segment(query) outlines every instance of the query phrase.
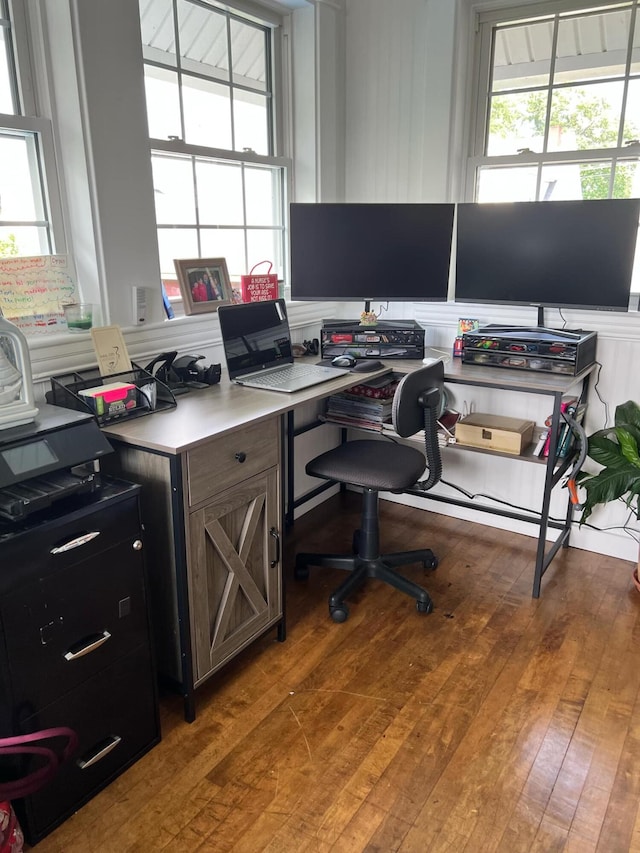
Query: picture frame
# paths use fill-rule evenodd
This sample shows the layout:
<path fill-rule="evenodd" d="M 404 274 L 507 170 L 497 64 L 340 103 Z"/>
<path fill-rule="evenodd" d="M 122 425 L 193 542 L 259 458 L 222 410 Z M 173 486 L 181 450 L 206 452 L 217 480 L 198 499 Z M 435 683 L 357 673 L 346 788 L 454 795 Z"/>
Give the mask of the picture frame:
<path fill-rule="evenodd" d="M 229 275 L 225 258 L 198 258 L 196 259 L 174 259 L 174 264 L 183 300 L 185 315 L 215 312 L 222 305 L 232 304 L 232 290 Z"/>

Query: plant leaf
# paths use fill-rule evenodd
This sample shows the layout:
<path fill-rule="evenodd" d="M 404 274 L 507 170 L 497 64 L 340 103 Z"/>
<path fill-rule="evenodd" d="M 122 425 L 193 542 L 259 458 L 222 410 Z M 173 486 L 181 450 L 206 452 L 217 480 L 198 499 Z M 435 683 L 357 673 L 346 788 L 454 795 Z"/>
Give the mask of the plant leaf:
<path fill-rule="evenodd" d="M 588 451 L 588 455 L 602 466 L 615 468 L 626 467 L 629 463 L 623 456 L 621 450 L 620 445 L 610 439 L 600 435 L 589 436 Z"/>
<path fill-rule="evenodd" d="M 640 406 L 633 401 L 627 401 L 626 403 L 618 405 L 615 412 L 614 422 L 616 427 L 621 426 L 629 425 L 634 427 L 640 431 Z"/>
<path fill-rule="evenodd" d="M 623 457 L 636 467 L 640 467 L 640 457 L 638 451 L 638 445 L 637 441 L 631 433 L 626 429 L 622 427 L 616 427 L 616 434 Z"/>

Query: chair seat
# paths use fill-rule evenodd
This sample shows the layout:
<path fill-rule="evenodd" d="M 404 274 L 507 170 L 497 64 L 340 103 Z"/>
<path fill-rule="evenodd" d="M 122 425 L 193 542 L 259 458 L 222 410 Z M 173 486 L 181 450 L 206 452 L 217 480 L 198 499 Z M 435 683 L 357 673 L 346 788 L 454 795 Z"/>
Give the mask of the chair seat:
<path fill-rule="evenodd" d="M 407 489 L 414 485 L 424 472 L 426 467 L 424 454 L 415 448 L 390 442 L 367 440 L 360 440 L 345 443 L 311 460 L 306 466 L 306 471 L 309 475 L 343 482 L 378 491 L 391 491 Z"/>

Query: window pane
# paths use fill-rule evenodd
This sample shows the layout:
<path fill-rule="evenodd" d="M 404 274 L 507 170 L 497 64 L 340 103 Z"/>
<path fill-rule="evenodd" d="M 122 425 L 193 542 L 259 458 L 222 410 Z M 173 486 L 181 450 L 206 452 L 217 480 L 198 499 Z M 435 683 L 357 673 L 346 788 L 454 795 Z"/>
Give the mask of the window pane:
<path fill-rule="evenodd" d="M 623 145 L 633 140 L 640 140 L 640 80 L 634 79 L 629 82 L 627 96 L 623 136 Z"/>
<path fill-rule="evenodd" d="M 491 156 L 504 155 L 516 155 L 520 149 L 529 149 L 536 152 L 543 152 L 544 131 L 547 103 L 547 94 L 544 90 L 534 92 L 495 96 L 491 100 L 491 108 L 487 149 L 487 154 Z"/>
<path fill-rule="evenodd" d="M 8 221 L 43 220 L 45 217 L 43 200 L 41 195 L 36 140 L 35 135 L 27 133 L 20 134 L 0 133 L 0 221 Z"/>
<path fill-rule="evenodd" d="M 203 229 L 201 233 L 202 257 L 222 257 L 226 259 L 229 275 L 236 278 L 248 272 L 245 259 L 245 248 L 244 231 L 240 229 Z"/>
<path fill-rule="evenodd" d="M 581 81 L 604 79 L 625 74 L 631 12 L 627 9 L 564 19 L 560 22 L 558 30 L 558 44 L 554 83 L 575 83 Z"/>
<path fill-rule="evenodd" d="M 185 129 L 185 141 L 191 144 L 218 148 L 231 149 L 231 117 L 229 88 L 223 85 L 192 77 L 184 76 L 182 86 Z"/>
<path fill-rule="evenodd" d="M 584 150 L 617 146 L 622 104 L 623 84 L 622 81 L 565 88 L 553 92 L 548 145 L 548 151 Z"/>
<path fill-rule="evenodd" d="M 49 239 L 49 234 L 46 226 L 33 226 L 0 226 L 0 257 L 6 257 L 16 255 L 28 256 L 46 254 L 50 254 L 54 251 Z"/>
<path fill-rule="evenodd" d="M 177 63 L 174 28 L 173 5 L 172 0 L 139 0 L 139 6 L 142 36 L 143 54 L 145 60 L 156 62 L 175 67 Z"/>
<path fill-rule="evenodd" d="M 179 35 L 181 63 L 184 70 L 203 76 L 225 81 L 229 81 L 229 66 L 227 36 L 226 16 L 212 9 L 183 0 L 179 0 L 178 8 Z"/>
<path fill-rule="evenodd" d="M 233 84 L 266 91 L 268 87 L 267 72 L 267 43 L 265 31 L 236 20 L 231 20 L 230 26 L 232 50 Z"/>
<path fill-rule="evenodd" d="M 542 170 L 542 176 L 540 198 L 544 200 L 566 200 L 608 198 L 611 174 L 611 162 L 584 163 L 546 165 Z"/>
<path fill-rule="evenodd" d="M 165 157 L 154 155 L 152 160 L 154 191 L 157 224 L 194 224 L 196 220 L 196 210 L 192 168 L 190 158 Z"/>
<path fill-rule="evenodd" d="M 241 166 L 221 163 L 199 159 L 196 163 L 196 170 L 199 218 L 202 225 L 242 225 L 244 221 L 242 197 L 242 179 Z"/>
<path fill-rule="evenodd" d="M 248 229 L 247 233 L 248 257 L 248 267 L 250 270 L 253 266 L 261 261 L 268 260 L 273 264 L 273 268 L 270 272 L 278 274 L 281 278 L 283 274 L 282 253 L 282 232 L 269 230 L 258 230 Z M 266 272 L 268 268 L 266 264 L 260 269 Z"/>
<path fill-rule="evenodd" d="M 11 47 L 7 37 L 7 31 L 4 27 L 0 27 L 0 113 L 4 113 L 9 115 L 17 113 L 14 104 L 8 58 Z"/>
<path fill-rule="evenodd" d="M 197 233 L 196 229 L 178 229 L 158 228 L 158 236 L 159 252 L 161 273 L 162 277 L 175 277 L 174 259 L 187 259 L 199 257 Z"/>
<path fill-rule="evenodd" d="M 270 154 L 268 116 L 269 107 L 267 97 L 240 90 L 234 90 L 234 114 L 235 150 L 250 149 L 256 153 L 266 155 Z"/>
<path fill-rule="evenodd" d="M 481 202 L 525 201 L 531 201 L 536 200 L 536 191 L 537 171 L 536 167 L 528 166 L 524 167 L 482 168 L 479 172 L 476 200 Z"/>
<path fill-rule="evenodd" d="M 613 193 L 613 198 L 636 198 L 640 197 L 640 172 L 638 160 L 628 160 L 618 161 L 615 167 L 615 175 Z"/>
<path fill-rule="evenodd" d="M 282 222 L 282 214 L 280 200 L 280 183 L 279 176 L 280 170 L 261 169 L 245 167 L 246 216 L 248 225 L 273 225 Z"/>
<path fill-rule="evenodd" d="M 631 60 L 630 71 L 633 74 L 640 72 L 640 15 L 636 14 Z"/>
<path fill-rule="evenodd" d="M 551 55 L 553 31 L 553 21 L 545 21 L 540 23 L 496 29 L 495 41 L 492 90 L 497 92 L 509 89 L 529 88 L 548 85 L 551 63 Z"/>
<path fill-rule="evenodd" d="M 145 88 L 149 134 L 150 138 L 165 139 L 173 137 L 178 138 L 182 137 L 180 114 L 178 75 L 174 72 L 164 69 L 145 65 Z"/>

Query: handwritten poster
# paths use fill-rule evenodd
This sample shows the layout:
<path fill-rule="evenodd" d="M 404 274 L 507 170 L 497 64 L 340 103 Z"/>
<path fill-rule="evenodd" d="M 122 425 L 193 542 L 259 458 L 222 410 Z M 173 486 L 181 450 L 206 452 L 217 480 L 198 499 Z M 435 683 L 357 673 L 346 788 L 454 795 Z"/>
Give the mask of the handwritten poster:
<path fill-rule="evenodd" d="M 0 307 L 5 317 L 26 333 L 35 334 L 58 332 L 67 329 L 62 306 L 65 302 L 78 301 L 78 294 L 74 275 L 66 255 L 47 255 L 45 256 L 15 257 L 0 258 Z"/>

